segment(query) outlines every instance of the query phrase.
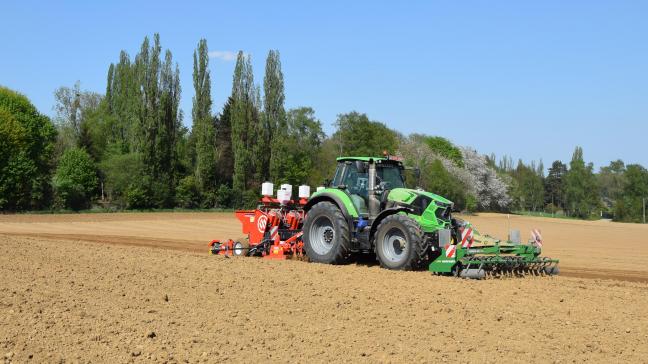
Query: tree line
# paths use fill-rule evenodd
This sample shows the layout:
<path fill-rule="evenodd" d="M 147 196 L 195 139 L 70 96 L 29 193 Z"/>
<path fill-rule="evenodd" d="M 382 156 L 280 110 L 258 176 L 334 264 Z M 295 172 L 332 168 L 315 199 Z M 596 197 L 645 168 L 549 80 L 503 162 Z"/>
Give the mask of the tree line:
<path fill-rule="evenodd" d="M 582 149 L 577 147 L 569 165 L 555 160 L 546 176 L 542 162 L 527 164 L 520 161 L 515 165 L 510 157 L 485 156 L 468 147 L 460 147 L 441 137 L 421 134 L 403 135 L 362 113 L 354 111 L 338 115 L 332 135 L 325 135 L 312 107 L 302 107 L 286 110 L 283 76 L 279 51 L 272 50 L 267 54 L 262 83 L 255 82 L 250 55 L 238 52 L 229 98 L 218 112 L 213 111 L 207 40 L 199 40 L 193 54 L 193 95 L 190 128 L 183 126 L 184 113 L 180 108 L 181 89 L 179 80 L 180 70 L 170 50 L 163 50 L 159 35 L 155 34 L 152 39 L 146 37 L 134 58 L 125 51 L 107 69 L 105 94 L 82 90 L 79 82 L 71 87 L 60 87 L 54 92 L 56 115 L 53 120 L 38 112 L 26 97 L 6 88 L 0 88 L 0 210 L 7 211 L 54 209 L 86 209 L 96 206 L 113 209 L 186 208 L 236 208 L 253 206 L 258 198 L 258 190 L 261 182 L 319 185 L 333 174 L 336 156 L 345 155 L 379 155 L 386 151 L 402 156 L 407 164 L 421 169 L 420 177 L 408 176 L 407 183 L 445 196 L 454 201 L 458 209 L 473 211 L 541 211 L 585 218 L 602 215 L 623 221 L 640 221 L 643 198 L 648 196 L 648 173 L 644 167 L 616 161 L 595 173 L 592 164 L 585 163 Z"/>
<path fill-rule="evenodd" d="M 490 156 L 490 163 L 499 173 L 509 178 L 510 189 L 512 199 L 510 208 L 519 211 L 539 211 L 547 213 L 585 218 L 612 218 L 617 221 L 638 222 L 643 221 L 644 205 L 648 200 L 648 170 L 639 164 L 626 164 L 621 160 L 612 161 L 608 166 L 601 167 L 597 174 L 594 170 L 593 164 L 585 162 L 583 149 L 577 146 L 568 164 L 558 160 L 552 163 L 546 175 L 542 161 L 538 163 L 532 162 L 528 165 L 520 161 L 514 166 L 511 158 L 505 156 L 496 164 L 496 156 Z"/>

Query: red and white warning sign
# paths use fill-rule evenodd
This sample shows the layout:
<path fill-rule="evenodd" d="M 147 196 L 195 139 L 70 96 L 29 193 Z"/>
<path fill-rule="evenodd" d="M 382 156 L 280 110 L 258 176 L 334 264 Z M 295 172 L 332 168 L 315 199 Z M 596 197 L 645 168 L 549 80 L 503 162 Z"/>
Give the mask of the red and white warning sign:
<path fill-rule="evenodd" d="M 270 237 L 273 241 L 278 242 L 279 242 L 279 239 L 278 226 L 273 226 L 270 231 Z"/>
<path fill-rule="evenodd" d="M 539 229 L 535 229 L 531 230 L 531 236 L 534 244 L 538 246 L 538 247 L 542 247 L 542 237 L 541 233 Z"/>
<path fill-rule="evenodd" d="M 456 250 L 457 245 L 448 245 L 445 247 L 446 251 L 446 257 L 451 258 L 452 258 L 455 256 Z"/>
<path fill-rule="evenodd" d="M 474 237 L 473 230 L 471 227 L 464 227 L 461 234 L 462 238 L 462 243 L 461 241 L 462 248 L 470 248 L 472 245 L 474 241 Z"/>

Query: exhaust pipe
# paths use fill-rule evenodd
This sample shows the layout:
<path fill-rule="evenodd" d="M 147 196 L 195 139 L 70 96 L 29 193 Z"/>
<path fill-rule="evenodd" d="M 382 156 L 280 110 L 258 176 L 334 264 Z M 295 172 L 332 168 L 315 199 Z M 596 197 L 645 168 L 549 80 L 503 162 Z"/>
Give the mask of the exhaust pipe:
<path fill-rule="evenodd" d="M 379 213 L 380 207 L 380 202 L 376 196 L 376 167 L 375 163 L 372 158 L 369 162 L 368 177 L 368 208 L 369 214 L 371 219 L 375 218 Z"/>

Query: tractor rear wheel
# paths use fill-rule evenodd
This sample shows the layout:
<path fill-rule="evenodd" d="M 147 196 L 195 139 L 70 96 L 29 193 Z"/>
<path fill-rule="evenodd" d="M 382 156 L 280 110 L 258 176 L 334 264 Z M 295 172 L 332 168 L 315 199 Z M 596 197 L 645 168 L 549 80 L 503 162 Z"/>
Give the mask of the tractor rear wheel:
<path fill-rule="evenodd" d="M 313 262 L 331 264 L 342 264 L 347 262 L 350 255 L 350 234 L 348 224 L 340 209 L 334 203 L 323 201 L 316 204 L 310 209 L 306 215 L 303 226 L 303 234 L 304 248 L 309 259 Z"/>
<path fill-rule="evenodd" d="M 427 252 L 428 248 L 419 225 L 416 221 L 405 215 L 399 214 L 396 214 L 385 217 L 380 223 L 377 228 L 375 238 L 375 248 L 376 254 L 381 266 L 384 268 L 395 270 L 416 270 L 421 268 L 427 261 Z"/>

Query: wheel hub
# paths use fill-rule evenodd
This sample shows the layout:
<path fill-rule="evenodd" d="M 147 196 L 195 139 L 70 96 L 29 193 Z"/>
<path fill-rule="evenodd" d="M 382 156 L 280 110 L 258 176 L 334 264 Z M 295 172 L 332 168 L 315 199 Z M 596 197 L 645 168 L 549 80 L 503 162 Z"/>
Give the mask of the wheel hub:
<path fill-rule="evenodd" d="M 330 218 L 326 216 L 319 216 L 313 223 L 308 236 L 313 250 L 318 254 L 325 255 L 329 253 L 333 247 L 335 242 L 336 236 L 335 230 L 332 222 Z"/>
<path fill-rule="evenodd" d="M 398 262 L 407 257 L 407 241 L 404 232 L 397 228 L 391 228 L 384 236 L 382 242 L 382 255 L 388 260 L 394 262 Z"/>
<path fill-rule="evenodd" d="M 323 234 L 324 242 L 330 245 L 333 240 L 334 236 L 334 232 L 332 228 L 328 227 L 327 226 L 324 230 Z"/>

